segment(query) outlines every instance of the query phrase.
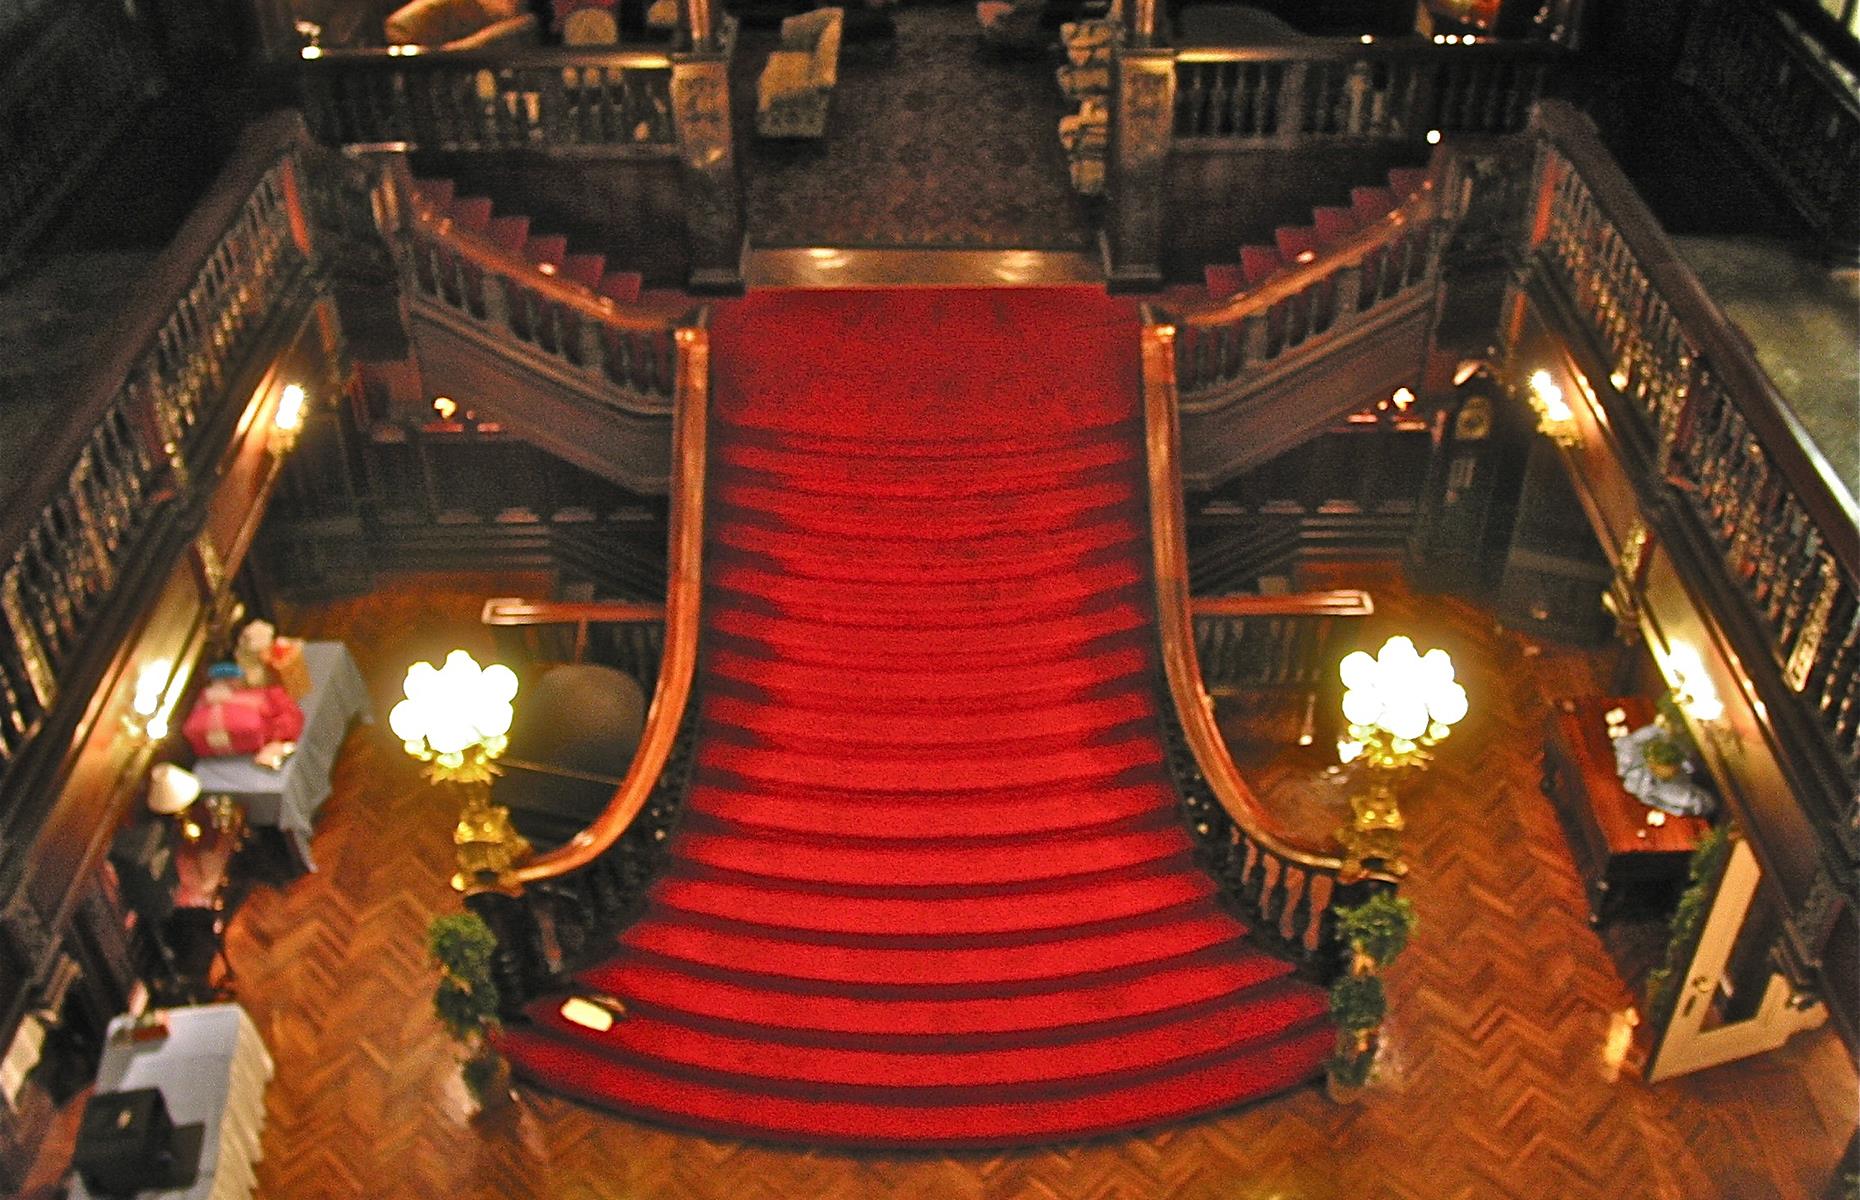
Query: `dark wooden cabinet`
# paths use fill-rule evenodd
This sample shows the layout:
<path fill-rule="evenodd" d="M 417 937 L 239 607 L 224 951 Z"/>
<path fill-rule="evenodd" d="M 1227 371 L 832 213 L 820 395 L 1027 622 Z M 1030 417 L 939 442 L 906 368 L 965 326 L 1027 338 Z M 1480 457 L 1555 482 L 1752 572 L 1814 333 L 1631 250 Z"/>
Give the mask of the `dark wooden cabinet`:
<path fill-rule="evenodd" d="M 1542 789 L 1556 807 L 1588 896 L 1591 925 L 1599 926 L 1628 906 L 1668 904 L 1686 877 L 1690 857 L 1710 825 L 1703 818 L 1666 815 L 1662 824 L 1650 825 L 1647 816 L 1655 812 L 1627 792 L 1618 778 L 1604 714 L 1617 706 L 1626 711 L 1628 727 L 1636 728 L 1652 720 L 1653 706 L 1643 698 L 1590 697 L 1563 701 L 1553 717 L 1545 748 Z"/>

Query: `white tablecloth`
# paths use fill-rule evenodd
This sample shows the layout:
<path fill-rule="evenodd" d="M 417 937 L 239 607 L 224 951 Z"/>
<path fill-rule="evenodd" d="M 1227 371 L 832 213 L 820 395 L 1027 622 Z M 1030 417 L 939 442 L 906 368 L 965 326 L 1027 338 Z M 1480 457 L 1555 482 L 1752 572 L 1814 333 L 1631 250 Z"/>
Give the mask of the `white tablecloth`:
<path fill-rule="evenodd" d="M 330 772 L 352 720 L 371 721 L 368 692 L 356 662 L 341 642 L 307 642 L 303 651 L 311 682 L 311 691 L 301 702 L 306 722 L 297 749 L 278 771 L 258 765 L 250 755 L 201 759 L 195 769 L 205 795 L 228 795 L 243 805 L 252 826 L 275 826 L 285 834 L 306 869 L 315 870 L 309 843 L 314 817 L 330 793 Z"/>
<path fill-rule="evenodd" d="M 130 1023 L 129 1017 L 119 1017 L 110 1025 L 110 1037 L 100 1063 L 96 1087 L 98 1093 L 150 1087 L 160 1088 L 175 1125 L 204 1123 L 205 1132 L 197 1181 L 190 1188 L 137 1192 L 137 1200 L 244 1200 L 252 1195 L 265 1114 L 264 1089 L 273 1072 L 273 1063 L 254 1024 L 238 1005 L 229 1003 L 167 1010 L 168 1037 L 139 1043 L 116 1037 Z M 80 1179 L 73 1178 L 71 1200 L 93 1200 Z"/>

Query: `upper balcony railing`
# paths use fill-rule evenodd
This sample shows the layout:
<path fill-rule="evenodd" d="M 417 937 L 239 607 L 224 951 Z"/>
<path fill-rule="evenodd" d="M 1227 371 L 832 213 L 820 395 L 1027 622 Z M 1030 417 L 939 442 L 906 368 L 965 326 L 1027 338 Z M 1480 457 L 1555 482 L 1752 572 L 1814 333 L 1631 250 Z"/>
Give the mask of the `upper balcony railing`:
<path fill-rule="evenodd" d="M 1696 11 L 1679 72 L 1772 180 L 1819 236 L 1830 253 L 1850 261 L 1860 254 L 1860 98 L 1856 97 L 1854 78 L 1842 64 L 1816 51 L 1799 24 L 1778 6 L 1749 0 L 1719 0 Z"/>
<path fill-rule="evenodd" d="M 1583 117 L 1561 104 L 1545 103 L 1539 114 L 1538 204 L 1533 237 L 1536 259 L 1607 366 L 1606 384 L 1632 417 L 1617 434 L 1720 555 L 1731 594 L 1740 596 L 1768 648 L 1772 673 L 1797 695 L 1841 776 L 1844 809 L 1828 825 L 1855 837 L 1860 785 L 1860 545 L 1855 504 L 1805 434 L 1742 336 L 1708 297 Z"/>
<path fill-rule="evenodd" d="M 1314 342 L 1376 319 L 1386 310 L 1431 300 L 1437 287 L 1441 245 L 1441 158 L 1438 154 L 1429 180 L 1397 208 L 1305 262 L 1297 263 L 1251 289 L 1205 306 L 1166 315 L 1177 324 L 1176 375 L 1183 402 L 1191 406 L 1228 394 Z"/>
<path fill-rule="evenodd" d="M 67 687 L 66 675 L 160 512 L 190 497 L 189 479 L 215 470 L 225 430 L 221 402 L 232 376 L 260 346 L 279 297 L 309 260 L 307 234 L 297 203 L 297 155 L 305 141 L 296 116 L 282 113 L 249 129 L 217 182 L 152 269 L 147 282 L 59 413 L 59 425 L 35 449 L 30 475 L 20 481 L 0 519 L 0 783 Z"/>
<path fill-rule="evenodd" d="M 1173 135 L 1177 139 L 1212 139 L 1234 144 L 1293 145 L 1346 140 L 1425 140 L 1429 135 L 1510 133 L 1522 129 L 1559 48 L 1541 43 L 1490 41 L 1450 45 L 1415 39 L 1311 39 L 1269 46 L 1183 47 L 1174 51 Z"/>
<path fill-rule="evenodd" d="M 429 151 L 544 150 L 590 153 L 669 154 L 677 143 L 672 100 L 673 59 L 665 52 L 593 48 L 499 48 L 459 51 L 390 46 L 383 49 L 307 50 L 300 77 L 306 115 L 314 135 L 332 144 L 402 144 Z"/>
<path fill-rule="evenodd" d="M 404 159 L 393 158 L 385 171 L 395 207 L 404 217 L 397 240 L 407 268 L 406 286 L 410 300 L 430 305 L 503 341 L 519 345 L 573 376 L 588 380 L 596 393 L 616 394 L 636 408 L 669 413 L 675 392 L 676 358 L 675 319 L 610 299 L 457 223 L 421 199 Z"/>

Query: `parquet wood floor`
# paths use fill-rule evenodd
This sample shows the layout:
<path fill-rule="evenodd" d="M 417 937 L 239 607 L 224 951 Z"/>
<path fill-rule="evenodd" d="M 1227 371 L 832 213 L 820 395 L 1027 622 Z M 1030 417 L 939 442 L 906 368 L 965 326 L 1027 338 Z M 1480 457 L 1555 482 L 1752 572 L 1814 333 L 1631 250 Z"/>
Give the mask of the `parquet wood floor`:
<path fill-rule="evenodd" d="M 1534 653 L 1470 603 L 1414 596 L 1378 580 L 1379 622 L 1452 650 L 1475 704 L 1409 809 L 1419 934 L 1388 980 L 1394 1008 L 1380 1078 L 1359 1106 L 1335 1107 L 1314 1087 L 1205 1121 L 1120 1138 L 1006 1154 L 870 1156 L 782 1148 L 679 1134 L 530 1093 L 502 1115 L 474 1119 L 449 1049 L 432 1017 L 420 934 L 428 916 L 457 907 L 448 887 L 450 813 L 380 725 L 352 734 L 314 840 L 317 874 L 250 893 L 230 926 L 239 991 L 276 1057 L 258 1192 L 268 1200 L 416 1200 L 883 1197 L 918 1200 L 1025 1197 L 1041 1200 L 1339 1200 L 1344 1197 L 1396 1200 L 1808 1200 L 1821 1195 L 1856 1116 L 1855 1070 L 1825 1027 L 1770 1056 L 1653 1087 L 1602 1058 L 1612 1019 L 1631 1002 L 1630 989 L 1585 920 L 1582 891 L 1552 812 L 1536 788 L 1538 745 L 1549 696 L 1598 685 L 1593 659 L 1566 651 Z M 484 595 L 522 593 L 525 581 L 407 577 L 366 598 L 284 615 L 285 631 L 349 641 L 384 713 L 407 662 L 457 644 L 486 649 L 473 620 Z"/>

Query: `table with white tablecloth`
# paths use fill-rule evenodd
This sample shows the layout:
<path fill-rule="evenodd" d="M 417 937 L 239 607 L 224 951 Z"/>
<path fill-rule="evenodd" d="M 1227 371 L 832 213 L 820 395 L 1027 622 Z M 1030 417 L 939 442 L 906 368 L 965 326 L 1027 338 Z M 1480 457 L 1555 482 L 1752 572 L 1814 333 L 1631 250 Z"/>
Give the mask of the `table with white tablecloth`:
<path fill-rule="evenodd" d="M 331 791 L 330 774 L 352 720 L 371 721 L 367 689 L 354 659 L 342 642 L 306 642 L 303 652 L 312 690 L 301 701 L 305 723 L 295 751 L 277 771 L 260 765 L 250 755 L 203 758 L 194 769 L 205 795 L 226 795 L 243 805 L 250 826 L 279 828 L 306 869 L 316 869 L 309 844 L 314 818 Z"/>
<path fill-rule="evenodd" d="M 227 1003 L 165 1010 L 166 1036 L 138 1042 L 127 1037 L 133 1018 L 117 1017 L 111 1024 L 96 1083 L 97 1093 L 159 1088 L 175 1125 L 204 1124 L 204 1132 L 198 1176 L 190 1187 L 137 1192 L 137 1200 L 244 1200 L 253 1194 L 265 1110 L 264 1092 L 274 1065 L 254 1023 L 239 1005 Z M 93 1200 L 80 1178 L 73 1180 L 70 1200 Z"/>

